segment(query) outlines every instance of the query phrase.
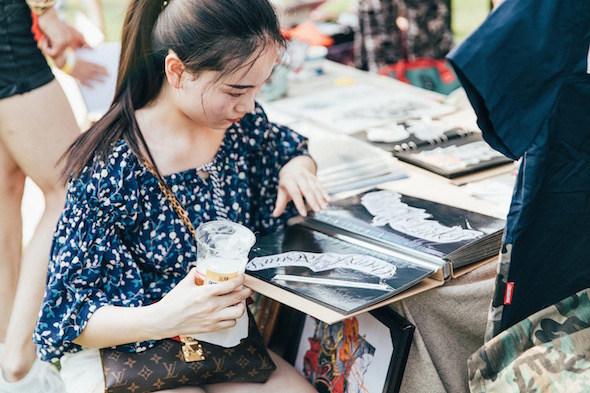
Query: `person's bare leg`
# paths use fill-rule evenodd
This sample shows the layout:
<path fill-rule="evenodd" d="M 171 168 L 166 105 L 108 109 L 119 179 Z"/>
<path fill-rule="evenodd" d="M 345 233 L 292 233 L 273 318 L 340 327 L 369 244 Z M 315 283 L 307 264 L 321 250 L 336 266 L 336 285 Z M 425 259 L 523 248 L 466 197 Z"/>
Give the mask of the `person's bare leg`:
<path fill-rule="evenodd" d="M 312 393 L 316 391 L 306 379 L 294 368 L 290 364 L 273 352 L 269 351 L 272 359 L 277 367 L 267 382 L 263 384 L 231 383 L 223 383 L 204 386 L 204 390 L 208 393 L 274 393 L 278 392 L 285 393 Z"/>
<path fill-rule="evenodd" d="M 178 388 L 170 390 L 164 390 L 158 392 L 162 393 L 205 393 L 205 392 L 202 388 L 198 387 L 180 387 L 182 388 Z M 104 393 L 105 389 L 104 384 L 104 382 L 101 382 L 93 391 L 93 393 Z"/>
<path fill-rule="evenodd" d="M 20 264 L 22 241 L 21 202 L 23 195 L 25 176 L 12 158 L 0 139 L 0 176 L 1 180 L 0 185 L 0 248 L 2 257 L 0 261 L 0 305 L 0 342 L 4 342 L 17 286 Z"/>
<path fill-rule="evenodd" d="M 53 82 L 26 94 L 15 96 L 0 101 L 0 138 L 19 166 L 39 187 L 43 192 L 45 200 L 45 211 L 22 258 L 18 286 L 11 316 L 6 336 L 5 347 L 0 360 L 0 367 L 6 381 L 16 381 L 26 376 L 36 358 L 32 341 L 32 335 L 44 292 L 50 248 L 54 229 L 63 208 L 66 187 L 57 183 L 60 170 L 55 164 L 80 132 L 66 97 L 56 79 Z"/>

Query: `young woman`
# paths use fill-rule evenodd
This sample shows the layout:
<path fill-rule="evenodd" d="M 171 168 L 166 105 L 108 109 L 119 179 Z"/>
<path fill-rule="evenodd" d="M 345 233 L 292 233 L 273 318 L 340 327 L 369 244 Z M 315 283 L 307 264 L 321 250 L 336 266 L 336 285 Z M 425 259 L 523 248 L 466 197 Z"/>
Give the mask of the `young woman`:
<path fill-rule="evenodd" d="M 197 286 L 194 281 L 196 245 L 157 184 L 159 179 L 146 168 L 146 162 L 154 166 L 186 210 L 193 225 L 222 217 L 246 225 L 259 235 L 274 231 L 297 211 L 306 215 L 305 201 L 314 211 L 325 207 L 329 198 L 315 177 L 315 164 L 307 154 L 306 140 L 289 129 L 270 123 L 255 98 L 270 75 L 284 44 L 274 10 L 267 0 L 174 0 L 164 3 L 154 0 L 132 0 L 129 5 L 123 33 L 118 85 L 115 100 L 107 114 L 72 145 L 68 152 L 64 175 L 70 178 L 66 205 L 54 236 L 46 293 L 34 337 L 40 358 L 47 361 L 61 360 L 62 376 L 70 392 L 102 391 L 102 372 L 98 348 L 118 346 L 123 350 L 134 351 L 148 348 L 155 340 L 178 335 L 213 331 L 230 327 L 246 311 L 240 303 L 252 293 L 248 288 L 240 289 L 244 276 L 213 286 Z M 217 391 L 314 391 L 293 368 L 275 356 L 276 370 L 265 385 L 223 384 L 181 389 L 186 392 Z"/>

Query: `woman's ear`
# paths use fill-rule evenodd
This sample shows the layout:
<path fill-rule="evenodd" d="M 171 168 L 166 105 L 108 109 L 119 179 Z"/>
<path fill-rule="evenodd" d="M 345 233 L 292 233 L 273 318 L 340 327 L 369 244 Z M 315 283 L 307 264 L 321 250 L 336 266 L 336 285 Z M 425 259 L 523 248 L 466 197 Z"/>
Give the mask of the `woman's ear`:
<path fill-rule="evenodd" d="M 182 87 L 182 82 L 181 84 L 182 77 L 185 67 L 183 63 L 175 52 L 170 49 L 165 59 L 165 71 L 167 80 L 169 84 L 173 87 L 177 89 Z"/>

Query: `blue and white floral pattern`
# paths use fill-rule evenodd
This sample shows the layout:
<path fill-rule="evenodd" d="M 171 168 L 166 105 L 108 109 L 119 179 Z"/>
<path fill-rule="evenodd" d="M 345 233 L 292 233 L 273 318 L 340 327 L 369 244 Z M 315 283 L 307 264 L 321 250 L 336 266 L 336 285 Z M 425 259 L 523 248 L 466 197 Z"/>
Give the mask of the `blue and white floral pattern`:
<path fill-rule="evenodd" d="M 94 312 L 103 305 L 135 307 L 149 304 L 158 300 L 183 278 L 194 264 L 196 257 L 196 246 L 189 232 L 159 189 L 157 180 L 130 150 L 125 141 L 120 141 L 113 148 L 107 160 L 95 160 L 85 168 L 79 177 L 70 181 L 65 207 L 54 234 L 46 291 L 34 336 L 39 356 L 44 360 L 56 362 L 64 353 L 78 351 L 81 347 L 71 342 L 79 335 Z M 259 235 L 274 231 L 296 212 L 292 205 L 279 219 L 272 216 L 277 190 L 279 170 L 290 158 L 307 153 L 307 140 L 289 129 L 269 122 L 261 107 L 257 106 L 253 112 L 229 128 L 214 161 L 202 168 L 210 173 L 205 180 L 197 175 L 198 168 L 166 176 L 165 180 L 187 212 L 194 226 L 218 218 L 224 218 L 246 225 Z M 149 348 L 151 341 L 120 346 L 122 350 L 139 351 Z"/>

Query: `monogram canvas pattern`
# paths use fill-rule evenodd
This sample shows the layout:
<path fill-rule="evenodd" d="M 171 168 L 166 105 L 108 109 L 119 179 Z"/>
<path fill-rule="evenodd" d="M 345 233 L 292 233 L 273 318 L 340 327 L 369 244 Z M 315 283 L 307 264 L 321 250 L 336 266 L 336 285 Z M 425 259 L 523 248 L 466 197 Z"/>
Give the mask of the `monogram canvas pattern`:
<path fill-rule="evenodd" d="M 276 367 L 271 359 L 261 336 L 251 315 L 250 316 L 248 336 L 237 347 L 226 348 L 207 343 L 201 342 L 205 357 L 203 361 L 191 362 L 187 363 L 184 359 L 181 342 L 169 339 L 158 341 L 156 345 L 146 351 L 133 353 L 124 352 L 113 349 L 105 349 L 101 350 L 103 369 L 105 379 L 106 393 L 135 393 L 152 392 L 184 386 L 196 386 L 224 382 L 266 382 Z"/>

